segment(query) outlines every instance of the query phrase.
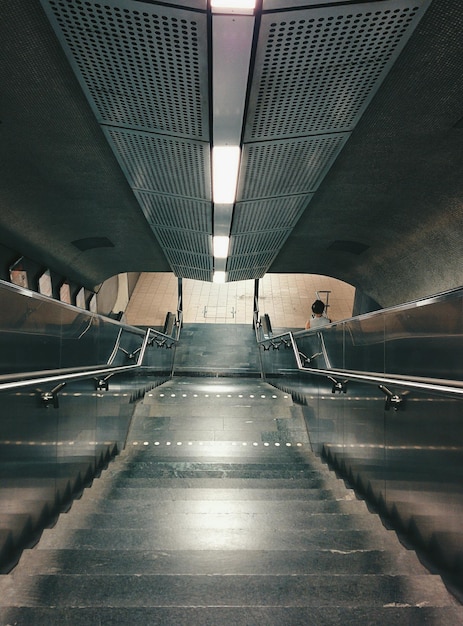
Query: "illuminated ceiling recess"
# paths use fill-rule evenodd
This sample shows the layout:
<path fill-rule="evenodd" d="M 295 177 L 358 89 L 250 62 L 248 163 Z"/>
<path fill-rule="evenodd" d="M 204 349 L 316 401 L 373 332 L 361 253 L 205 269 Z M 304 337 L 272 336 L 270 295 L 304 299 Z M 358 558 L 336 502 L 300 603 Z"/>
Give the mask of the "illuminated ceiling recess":
<path fill-rule="evenodd" d="M 211 0 L 210 9 L 206 0 L 168 0 L 148 2 L 129 0 L 40 0 L 92 109 L 149 224 L 176 276 L 208 281 L 221 279 L 231 281 L 260 278 L 266 273 L 324 179 L 365 110 L 428 7 L 431 0 L 382 0 L 375 2 L 344 3 L 327 0 L 262 0 L 262 7 L 256 10 L 250 0 Z M 231 195 L 218 197 L 220 172 L 217 157 L 227 147 L 234 154 L 235 173 L 229 164 L 225 177 Z M 214 253 L 213 238 L 228 237 L 228 256 Z"/>
<path fill-rule="evenodd" d="M 255 19 L 253 15 L 254 2 L 243 0 L 211 0 L 212 16 L 212 98 L 213 130 L 212 166 L 214 221 L 214 237 L 229 236 L 231 228 L 241 154 L 240 146 L 243 127 L 245 103 Z M 214 255 L 214 282 L 227 281 L 226 269 L 228 257 Z M 239 10 L 250 11 L 251 14 L 235 14 Z"/>

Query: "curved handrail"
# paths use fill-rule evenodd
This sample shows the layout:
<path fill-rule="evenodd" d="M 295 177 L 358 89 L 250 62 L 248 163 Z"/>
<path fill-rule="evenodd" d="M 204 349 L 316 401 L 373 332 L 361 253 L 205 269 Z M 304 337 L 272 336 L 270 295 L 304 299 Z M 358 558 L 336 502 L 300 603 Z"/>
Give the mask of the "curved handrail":
<path fill-rule="evenodd" d="M 266 344 L 273 345 L 276 339 L 283 343 L 289 347 L 289 343 L 283 340 L 284 337 L 289 337 L 289 341 L 294 354 L 298 370 L 318 376 L 328 377 L 331 380 L 339 378 L 346 382 L 352 380 L 380 386 L 387 384 L 395 385 L 408 390 L 426 391 L 432 393 L 455 396 L 460 398 L 463 397 L 463 381 L 431 378 L 415 376 L 405 376 L 397 374 L 386 374 L 378 372 L 368 372 L 329 367 L 327 368 L 316 368 L 306 367 L 303 363 L 303 359 L 307 361 L 306 355 L 301 354 L 298 348 L 292 331 L 288 331 L 270 339 L 260 340 L 257 342 L 259 346 Z M 321 332 L 313 330 L 316 332 L 321 336 Z"/>
<path fill-rule="evenodd" d="M 133 359 L 138 354 L 136 362 L 129 365 L 113 366 L 109 365 L 114 359 L 112 354 L 108 362 L 107 366 L 96 365 L 84 366 L 73 368 L 65 368 L 18 373 L 14 374 L 0 375 L 0 391 L 22 388 L 28 386 L 41 384 L 45 382 L 57 382 L 64 383 L 71 380 L 81 380 L 89 378 L 100 378 L 105 375 L 111 376 L 114 374 L 139 368 L 141 367 L 145 354 L 147 346 L 154 341 L 161 347 L 168 342 L 172 345 L 178 343 L 178 338 L 168 336 L 152 328 L 148 328 L 144 334 L 141 346 L 130 355 Z M 152 334 L 160 338 L 159 342 L 149 339 Z M 116 351 L 120 338 L 119 333 L 116 343 Z M 143 335 L 143 330 L 139 332 Z"/>

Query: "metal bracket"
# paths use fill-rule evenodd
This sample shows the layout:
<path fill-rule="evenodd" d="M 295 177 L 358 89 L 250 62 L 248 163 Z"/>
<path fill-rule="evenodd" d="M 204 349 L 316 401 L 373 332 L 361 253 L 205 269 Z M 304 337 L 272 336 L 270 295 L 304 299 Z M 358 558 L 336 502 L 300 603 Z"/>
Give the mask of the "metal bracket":
<path fill-rule="evenodd" d="M 110 376 L 109 376 L 105 378 L 95 378 L 96 383 L 95 388 L 98 391 L 108 391 L 109 387 L 109 380 Z"/>
<path fill-rule="evenodd" d="M 328 378 L 332 383 L 332 392 L 333 394 L 337 392 L 346 394 L 347 390 L 347 386 L 348 380 L 343 380 L 343 381 L 333 378 L 335 377 L 328 376 Z"/>
<path fill-rule="evenodd" d="M 322 352 L 317 352 L 319 353 L 315 353 L 311 356 L 307 358 L 307 363 L 309 364 L 316 358 L 320 356 L 322 356 Z"/>
<path fill-rule="evenodd" d="M 263 347 L 264 351 L 269 351 L 271 347 L 274 350 L 279 350 L 280 347 L 282 343 L 281 341 L 277 342 L 272 340 L 267 339 L 266 341 L 269 343 L 262 343 L 261 346 Z"/>
<path fill-rule="evenodd" d="M 383 385 L 379 385 L 379 389 L 386 395 L 385 411 L 389 411 L 392 406 L 394 411 L 397 411 L 404 406 L 405 398 L 406 397 L 395 394 Z"/>
<path fill-rule="evenodd" d="M 156 346 L 160 348 L 173 349 L 171 348 L 175 345 L 175 341 L 173 341 L 169 342 L 168 338 L 165 337 L 159 338 L 155 336 L 153 338 L 148 341 L 147 345 L 150 347 Z"/>
<path fill-rule="evenodd" d="M 140 353 L 141 348 L 137 348 L 134 352 L 130 353 L 126 350 L 123 348 L 119 346 L 119 350 L 123 352 L 126 355 L 128 360 L 133 361 L 135 360 L 138 353 L 139 351 Z"/>
<path fill-rule="evenodd" d="M 58 392 L 67 384 L 63 382 L 60 383 L 51 390 L 46 392 L 39 391 L 39 396 L 42 404 L 47 408 L 52 405 L 55 408 L 59 408 Z"/>
<path fill-rule="evenodd" d="M 173 341 L 169 343 L 168 339 L 166 338 L 155 338 L 153 341 L 152 345 L 156 345 L 157 347 L 161 348 L 165 347 L 167 349 L 171 349 L 175 344 L 175 342 Z"/>
<path fill-rule="evenodd" d="M 299 352 L 299 355 L 303 364 L 303 366 L 309 365 L 313 360 L 319 356 L 323 355 L 322 354 L 321 352 L 316 353 L 309 357 L 308 357 L 301 352 Z"/>

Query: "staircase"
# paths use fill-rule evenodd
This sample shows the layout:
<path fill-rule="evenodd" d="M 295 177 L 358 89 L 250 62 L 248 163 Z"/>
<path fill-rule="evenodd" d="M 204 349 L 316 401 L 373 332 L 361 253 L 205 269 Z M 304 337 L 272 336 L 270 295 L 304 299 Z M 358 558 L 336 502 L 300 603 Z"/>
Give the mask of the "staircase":
<path fill-rule="evenodd" d="M 125 450 L 52 528 L 45 531 L 38 545 L 25 553 L 13 573 L 0 577 L 0 625 L 160 625 L 344 625 L 463 625 L 463 608 L 447 591 L 439 577 L 428 572 L 398 540 L 311 451 L 300 408 L 289 395 L 256 378 L 234 377 L 223 378 L 180 376 L 148 392 L 137 408 Z"/>

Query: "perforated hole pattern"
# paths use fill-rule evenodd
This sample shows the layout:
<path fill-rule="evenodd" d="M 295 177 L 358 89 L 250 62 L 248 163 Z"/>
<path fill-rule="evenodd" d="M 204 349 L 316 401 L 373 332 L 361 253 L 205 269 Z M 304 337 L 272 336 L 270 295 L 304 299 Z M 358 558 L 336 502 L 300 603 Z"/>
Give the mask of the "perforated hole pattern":
<path fill-rule="evenodd" d="M 296 196 L 289 198 L 283 198 L 238 203 L 236 207 L 233 221 L 232 234 L 237 234 L 251 232 L 258 232 L 262 230 L 292 228 L 301 214 L 308 201 L 307 196 Z"/>
<path fill-rule="evenodd" d="M 252 255 L 233 256 L 229 258 L 227 265 L 227 270 L 229 274 L 229 279 L 236 280 L 244 280 L 261 277 L 265 274 L 267 269 L 275 257 L 275 253 L 271 252 L 268 252 L 263 254 L 259 253 Z M 236 278 L 236 276 L 240 276 L 240 278 Z"/>
<path fill-rule="evenodd" d="M 135 194 L 143 209 L 145 215 L 149 223 L 153 226 L 164 226 L 174 228 L 205 232 L 211 234 L 212 232 L 212 210 L 210 202 L 198 202 L 193 199 L 159 195 L 141 191 L 135 191 Z"/>
<path fill-rule="evenodd" d="M 262 22 L 260 37 L 266 40 L 259 63 L 261 73 L 257 89 L 254 93 L 254 115 L 246 136 L 247 141 L 274 137 L 296 136 L 352 129 L 365 103 L 404 37 L 411 28 L 420 6 L 391 7 L 389 3 L 383 8 L 376 4 L 376 10 L 371 10 L 371 5 L 324 9 L 307 11 L 298 19 L 291 19 L 291 13 L 277 22 L 272 15 Z"/>
<path fill-rule="evenodd" d="M 187 267 L 179 265 L 172 264 L 172 270 L 176 276 L 181 277 L 188 279 L 198 280 L 208 282 L 212 282 L 212 269 L 208 270 L 203 270 L 196 267 Z"/>
<path fill-rule="evenodd" d="M 207 101 L 201 97 L 201 81 L 207 77 L 207 58 L 204 16 L 182 12 L 183 19 L 172 9 L 135 3 L 121 2 L 102 3 L 79 0 L 48 0 L 64 39 L 103 123 L 153 130 L 195 138 L 206 138 L 208 134 L 207 123 L 208 118 Z"/>
<path fill-rule="evenodd" d="M 284 230 L 280 231 L 274 231 L 255 233 L 248 235 L 233 236 L 230 241 L 231 256 L 248 255 L 254 254 L 257 249 L 263 255 L 267 256 L 267 252 L 271 252 L 276 253 L 290 233 L 290 230 Z"/>
<path fill-rule="evenodd" d="M 116 152 L 120 158 L 131 186 L 137 188 L 168 194 L 191 197 L 206 200 L 210 197 L 210 152 L 208 144 L 150 134 L 146 134 L 114 128 L 107 128 L 106 133 Z"/>
<path fill-rule="evenodd" d="M 204 255 L 191 254 L 187 251 L 167 248 L 164 251 L 170 263 L 176 266 L 188 267 L 192 269 L 196 268 L 203 271 L 212 271 L 212 257 Z"/>
<path fill-rule="evenodd" d="M 211 260 L 210 256 L 190 254 L 188 251 L 166 248 L 165 252 L 172 264 L 178 265 L 182 265 L 186 267 L 197 267 L 203 269 L 212 269 Z"/>
<path fill-rule="evenodd" d="M 172 248 L 181 251 L 188 251 L 188 253 L 195 253 L 208 255 L 212 254 L 211 237 L 206 234 L 193 232 L 184 230 L 172 229 L 168 229 L 157 227 L 154 231 L 158 240 L 163 248 Z"/>
<path fill-rule="evenodd" d="M 334 161 L 345 142 L 347 136 L 340 134 L 329 136 L 318 136 L 283 142 L 252 144 L 245 146 L 243 155 L 245 160 L 245 169 L 243 189 L 239 191 L 239 200 L 244 200 L 307 193 L 315 190 L 327 169 Z M 259 178 L 252 174 L 256 171 L 260 173 Z"/>
<path fill-rule="evenodd" d="M 268 267 L 255 267 L 245 270 L 235 270 L 228 272 L 228 278 L 229 282 L 235 281 L 252 280 L 259 279 L 263 277 L 267 271 Z"/>

